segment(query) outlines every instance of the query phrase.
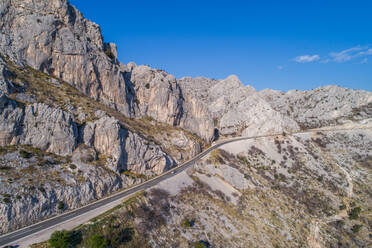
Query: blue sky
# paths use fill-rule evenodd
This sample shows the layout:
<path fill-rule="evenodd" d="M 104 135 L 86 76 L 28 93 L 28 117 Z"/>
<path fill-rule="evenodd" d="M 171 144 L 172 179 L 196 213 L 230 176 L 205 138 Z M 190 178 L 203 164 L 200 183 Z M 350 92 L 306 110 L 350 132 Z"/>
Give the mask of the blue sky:
<path fill-rule="evenodd" d="M 282 90 L 297 89 L 303 90 L 315 88 L 322 85 L 334 84 L 354 89 L 364 89 L 372 91 L 372 0 L 334 1 L 329 0 L 285 1 L 248 0 L 244 1 L 193 0 L 181 1 L 174 0 L 142 1 L 113 0 L 109 1 L 95 0 L 70 0 L 85 16 L 100 25 L 106 42 L 116 42 L 120 61 L 127 63 L 131 61 L 162 69 L 178 77 L 189 76 L 202 76 L 219 79 L 235 73 L 244 84 L 250 84 L 258 90 L 269 88 Z"/>

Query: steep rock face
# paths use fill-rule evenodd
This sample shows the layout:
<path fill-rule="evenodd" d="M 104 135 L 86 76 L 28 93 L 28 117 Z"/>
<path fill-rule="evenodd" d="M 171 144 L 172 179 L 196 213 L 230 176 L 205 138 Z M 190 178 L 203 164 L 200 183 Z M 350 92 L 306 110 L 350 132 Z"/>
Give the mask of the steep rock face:
<path fill-rule="evenodd" d="M 139 109 L 139 113 L 136 115 L 140 117 L 148 116 L 158 121 L 166 123 L 175 126 L 179 126 L 198 135 L 209 142 L 213 137 L 213 123 L 206 108 L 200 105 L 198 100 L 187 95 L 184 95 L 175 77 L 161 70 L 153 69 L 147 66 L 138 66 L 133 63 L 129 63 L 126 67 L 126 78 L 133 83 L 136 94 L 136 98 Z"/>
<path fill-rule="evenodd" d="M 114 171 L 118 172 L 128 170 L 138 173 L 145 174 L 152 174 L 150 173 L 160 174 L 171 167 L 175 165 L 175 161 L 164 152 L 162 150 L 158 145 L 150 143 L 136 134 L 122 128 L 117 120 L 112 117 L 105 116 L 94 122 L 89 122 L 82 128 L 82 142 L 87 145 L 95 148 L 95 150 L 108 156 L 108 167 Z"/>
<path fill-rule="evenodd" d="M 147 66 L 137 66 L 131 63 L 127 66 L 130 68 L 130 80 L 133 84 L 135 88 L 139 112 L 140 116 L 148 116 L 161 122 L 167 123 L 171 125 L 178 125 L 182 114 L 182 96 L 178 85 L 174 76 L 170 75 L 163 71 L 152 69 Z"/>
<path fill-rule="evenodd" d="M 0 58 L 0 89 L 3 93 L 8 94 L 12 93 L 14 88 L 14 85 L 6 78 L 8 78 L 10 73 L 9 72 L 6 68 L 5 66 L 5 62 L 3 61 L 1 57 Z"/>
<path fill-rule="evenodd" d="M 76 125 L 72 120 L 69 114 L 59 109 L 54 109 L 44 104 L 35 104 L 27 106 L 25 110 L 18 107 L 15 101 L 8 99 L 8 97 L 0 92 L 0 117 L 1 121 L 0 128 L 0 145 L 21 144 L 31 145 L 50 152 L 60 155 L 71 155 L 76 145 L 77 135 L 77 130 Z"/>
<path fill-rule="evenodd" d="M 105 115 L 96 121 L 86 123 L 81 129 L 79 139 L 79 133 L 76 124 L 69 113 L 58 108 L 54 108 L 41 103 L 37 103 L 29 105 L 24 109 L 17 107 L 17 103 L 13 100 L 9 99 L 6 95 L 0 92 L 0 141 L 2 146 L 11 144 L 14 145 L 21 144 L 34 146 L 43 150 L 63 156 L 72 155 L 79 142 L 93 148 L 98 152 L 108 157 L 105 162 L 107 167 L 116 172 L 130 170 L 137 173 L 148 174 L 159 174 L 175 165 L 175 161 L 162 150 L 160 146 L 148 141 L 136 134 L 122 128 L 118 120 L 112 117 Z"/>
<path fill-rule="evenodd" d="M 169 169 L 175 165 L 175 161 L 164 152 L 158 145 L 152 144 L 145 140 L 135 133 L 129 132 L 127 137 L 125 146 L 127 153 L 125 158 L 127 163 L 127 169 L 130 170 L 135 171 L 139 173 L 146 174 L 150 171 L 159 174 Z"/>
<path fill-rule="evenodd" d="M 52 108 L 44 104 L 35 103 L 35 104 L 26 107 L 24 121 L 22 129 L 22 134 L 20 139 L 20 143 L 34 146 L 46 151 L 54 153 L 62 156 L 71 155 L 76 146 L 78 133 L 76 125 L 72 120 L 71 115 L 60 109 Z"/>
<path fill-rule="evenodd" d="M 285 93 L 279 91 L 268 89 L 259 92 L 259 95 L 263 98 L 276 110 L 288 116 L 296 121 L 305 128 L 311 128 L 331 125 L 340 124 L 348 120 L 360 120 L 372 117 L 372 92 L 360 90 L 352 90 L 336 86 L 327 86 L 325 87 L 320 87 L 316 89 L 308 91 L 304 91 L 292 90 Z"/>
<path fill-rule="evenodd" d="M 245 87 L 234 74 L 224 80 L 214 80 L 202 78 L 184 78 L 180 80 L 180 84 L 183 90 L 201 101 L 203 106 L 208 109 L 221 135 L 251 135 L 275 133 L 281 132 L 287 130 L 298 130 L 297 124 L 289 118 L 272 109 L 270 105 L 257 95 L 256 91 L 251 87 Z"/>
<path fill-rule="evenodd" d="M 133 111 L 131 86 L 125 82 L 116 57 L 116 47 L 111 44 L 105 44 L 98 25 L 84 18 L 80 12 L 65 0 L 37 1 L 25 0 L 6 0 L 1 2 L 0 15 L 0 28 L 2 32 L 0 39 L 0 52 L 7 55 L 14 61 L 20 64 L 24 64 L 53 75 L 71 84 L 86 94 L 111 106 L 115 107 L 126 115 L 131 115 Z"/>
<path fill-rule="evenodd" d="M 197 98 L 187 95 L 184 96 L 185 101 L 184 108 L 183 117 L 181 120 L 180 126 L 187 130 L 191 131 L 191 132 L 196 134 L 208 141 L 211 141 L 214 137 L 214 128 L 213 121 L 207 108 L 203 105 L 201 103 Z"/>
<path fill-rule="evenodd" d="M 22 109 L 18 108 L 16 102 L 9 99 L 1 90 L 0 93 L 0 145 L 2 146 L 10 144 L 17 143 L 16 137 L 20 131 L 20 126 L 19 124 L 22 120 L 24 116 L 24 112 Z"/>
<path fill-rule="evenodd" d="M 185 101 L 181 91 L 174 77 L 162 71 L 152 69 L 146 66 L 124 65 L 117 61 L 117 53 L 115 44 L 105 44 L 98 25 L 84 18 L 80 12 L 65 0 L 37 1 L 5 0 L 2 4 L 0 10 L 0 27 L 2 31 L 0 38 L 0 53 L 6 55 L 19 64 L 28 65 L 36 69 L 57 77 L 67 82 L 89 96 L 113 108 L 130 117 L 138 117 L 149 116 L 160 122 L 182 127 L 209 141 L 213 138 L 213 123 L 207 118 L 203 117 L 208 114 L 193 101 Z M 195 112 L 185 112 L 185 110 Z"/>

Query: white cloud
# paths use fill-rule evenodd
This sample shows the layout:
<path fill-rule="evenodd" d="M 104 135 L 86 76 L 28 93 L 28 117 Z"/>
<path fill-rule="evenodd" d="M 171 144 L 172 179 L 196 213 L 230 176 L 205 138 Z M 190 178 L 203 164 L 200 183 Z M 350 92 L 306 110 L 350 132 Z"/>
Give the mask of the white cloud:
<path fill-rule="evenodd" d="M 325 60 L 321 60 L 320 63 L 325 63 L 323 64 L 328 63 L 332 60 L 328 59 L 323 59 Z"/>
<path fill-rule="evenodd" d="M 294 61 L 298 62 L 299 63 L 303 63 L 316 61 L 320 59 L 320 56 L 316 54 L 314 55 L 305 55 L 299 56 L 295 58 L 294 57 Z"/>
<path fill-rule="evenodd" d="M 340 52 L 331 52 L 330 55 L 333 61 L 341 63 L 341 62 L 345 62 L 350 60 L 358 56 L 362 53 L 361 50 L 366 49 L 359 46 L 351 48 L 342 51 Z"/>
<path fill-rule="evenodd" d="M 277 67 L 278 70 L 283 70 L 284 68 L 285 67 L 280 65 L 278 66 Z"/>
<path fill-rule="evenodd" d="M 366 64 L 368 62 L 368 58 L 366 58 L 362 59 L 363 60 L 359 63 L 362 64 Z"/>
<path fill-rule="evenodd" d="M 333 61 L 336 62 L 340 63 L 349 61 L 356 58 L 368 56 L 372 55 L 372 48 L 367 47 L 369 46 L 360 47 L 362 46 L 358 46 L 344 50 L 340 52 L 334 52 L 330 53 L 330 56 Z"/>
<path fill-rule="evenodd" d="M 360 52 L 359 53 L 358 55 L 363 56 L 364 55 L 368 55 L 366 56 L 371 55 L 372 55 L 372 48 L 369 48 L 368 50 Z"/>
<path fill-rule="evenodd" d="M 314 55 L 308 55 L 298 56 L 292 60 L 298 63 L 304 63 L 318 61 L 319 63 L 326 64 L 331 62 L 342 63 L 350 61 L 356 59 L 360 58 L 360 64 L 364 64 L 368 62 L 367 56 L 372 56 L 372 50 L 371 45 L 362 46 L 358 46 L 360 45 L 350 48 L 337 52 L 331 52 L 328 56 L 324 56 L 320 57 L 320 56 L 316 54 Z"/>

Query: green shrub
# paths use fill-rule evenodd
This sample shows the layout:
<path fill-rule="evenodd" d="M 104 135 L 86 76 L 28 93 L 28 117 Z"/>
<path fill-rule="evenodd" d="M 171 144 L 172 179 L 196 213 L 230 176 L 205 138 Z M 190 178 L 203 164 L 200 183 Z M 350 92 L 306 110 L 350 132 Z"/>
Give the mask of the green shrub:
<path fill-rule="evenodd" d="M 27 159 L 32 157 L 32 154 L 24 150 L 20 150 L 19 153 L 21 157 Z"/>
<path fill-rule="evenodd" d="M 95 234 L 89 237 L 89 247 L 92 248 L 104 248 L 108 246 L 108 244 L 107 239 L 103 236 L 99 234 Z"/>
<path fill-rule="evenodd" d="M 353 225 L 353 227 L 351 229 L 353 233 L 355 233 L 359 232 L 360 228 L 361 230 L 362 225 L 355 224 L 357 225 Z"/>
<path fill-rule="evenodd" d="M 48 242 L 50 247 L 55 248 L 71 248 L 81 243 L 82 239 L 82 235 L 80 231 L 69 231 L 64 230 L 60 231 L 55 231 L 51 236 Z"/>
<path fill-rule="evenodd" d="M 187 218 L 185 218 L 183 222 L 183 226 L 186 228 L 189 228 L 194 226 L 195 222 L 194 220 L 190 220 Z"/>
<path fill-rule="evenodd" d="M 346 209 L 346 205 L 344 204 L 343 204 L 339 206 L 339 210 L 345 210 Z"/>
<path fill-rule="evenodd" d="M 70 169 L 75 170 L 77 168 L 75 164 L 70 164 L 69 168 L 70 166 Z"/>
<path fill-rule="evenodd" d="M 63 231 L 56 231 L 53 233 L 52 233 L 51 237 L 48 242 L 49 242 L 50 247 L 55 248 L 68 248 L 72 245 L 73 241 L 73 237 L 72 237 L 71 233 L 65 230 L 61 230 Z"/>
<path fill-rule="evenodd" d="M 356 207 L 354 208 L 348 213 L 349 217 L 349 219 L 354 220 L 359 218 L 359 215 L 361 211 L 361 208 L 360 207 Z"/>
<path fill-rule="evenodd" d="M 41 167 L 45 165 L 45 161 L 39 161 L 38 160 L 37 165 Z"/>
<path fill-rule="evenodd" d="M 111 59 L 114 59 L 115 57 L 110 48 L 108 47 L 107 47 L 104 52 L 105 52 L 106 56 L 107 56 Z"/>
<path fill-rule="evenodd" d="M 210 153 L 209 158 L 211 162 L 215 165 L 220 164 L 222 164 L 224 161 L 221 156 L 220 151 L 221 150 L 216 149 L 218 150 L 214 150 Z"/>
<path fill-rule="evenodd" d="M 4 199 L 3 197 L 3 201 L 5 204 L 9 204 L 10 202 L 10 198 L 6 197 Z"/>
<path fill-rule="evenodd" d="M 209 246 L 208 242 L 202 241 L 197 241 L 193 243 L 193 247 L 196 248 L 208 248 Z"/>
<path fill-rule="evenodd" d="M 58 209 L 60 210 L 64 209 L 65 205 L 62 201 L 59 201 L 58 204 Z"/>
<path fill-rule="evenodd" d="M 150 84 L 148 83 L 146 83 L 145 88 L 148 89 L 150 88 Z"/>

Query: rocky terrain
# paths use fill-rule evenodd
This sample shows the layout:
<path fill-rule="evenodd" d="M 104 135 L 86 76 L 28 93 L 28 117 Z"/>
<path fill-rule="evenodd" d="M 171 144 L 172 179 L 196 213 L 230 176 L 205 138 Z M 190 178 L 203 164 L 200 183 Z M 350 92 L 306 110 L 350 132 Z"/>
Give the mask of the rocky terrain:
<path fill-rule="evenodd" d="M 352 129 L 348 131 L 315 131 L 310 133 L 262 138 L 238 142 L 225 145 L 209 154 L 191 169 L 168 180 L 153 189 L 133 197 L 111 211 L 76 229 L 77 233 L 82 237 L 81 247 L 88 247 L 93 237 L 98 237 L 114 247 L 369 247 L 372 243 L 370 238 L 371 206 L 371 195 L 370 191 L 372 154 L 370 148 L 372 144 L 372 129 Z M 42 243 L 34 247 L 43 247 Z M 120 235 L 126 239 L 119 239 Z"/>
<path fill-rule="evenodd" d="M 301 92 L 302 91 L 294 90 L 283 93 L 279 91 L 268 89 L 259 92 L 259 95 L 264 99 L 276 110 L 294 120 L 303 128 L 313 128 L 340 124 L 352 121 L 358 121 L 371 118 L 372 114 L 372 96 L 371 92 L 360 90 L 352 90 L 332 85 L 324 87 L 320 87 L 314 90 Z"/>
<path fill-rule="evenodd" d="M 266 134 L 279 133 L 285 131 L 295 131 L 300 129 L 296 122 L 272 108 L 266 101 L 261 98 L 253 88 L 249 86 L 245 87 L 234 74 L 223 80 L 213 80 L 202 78 L 184 78 L 180 80 L 181 86 L 187 94 L 194 96 L 197 99 L 207 108 L 213 119 L 219 135 L 230 136 L 242 135 L 247 136 L 261 134 Z"/>
<path fill-rule="evenodd" d="M 214 141 L 230 137 L 275 134 L 276 138 L 243 142 L 215 151 L 176 181 L 185 182 L 185 186 L 165 187 L 168 192 L 158 190 L 138 197 L 119 211 L 108 218 L 116 218 L 121 229 L 129 231 L 131 239 L 125 245 L 187 247 L 193 244 L 217 247 L 245 247 L 245 243 L 253 247 L 323 247 L 365 247 L 369 245 L 370 202 L 371 134 L 369 129 L 352 131 L 324 132 L 290 136 L 290 133 L 308 129 L 350 124 L 361 129 L 372 120 L 372 92 L 329 86 L 303 92 L 297 90 L 282 92 L 268 89 L 258 92 L 250 86 L 246 86 L 234 75 L 220 80 L 186 77 L 179 79 L 164 71 L 133 63 L 124 64 L 117 60 L 116 45 L 104 41 L 98 25 L 84 18 L 80 12 L 66 0 L 5 0 L 0 3 L 0 232 L 4 233 L 86 204 L 110 193 L 151 178 L 193 157 Z M 356 219 L 347 218 L 357 206 L 361 208 Z M 85 238 L 97 231 L 88 228 L 81 232 Z M 149 213 L 158 218 L 152 223 Z M 98 223 L 107 223 L 104 217 Z M 147 233 L 141 239 L 139 233 Z"/>

